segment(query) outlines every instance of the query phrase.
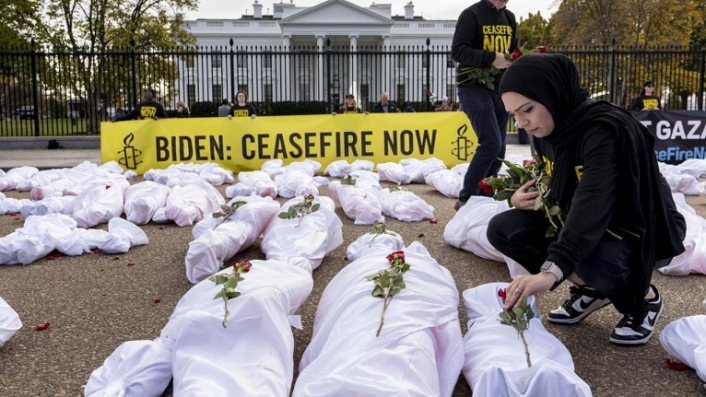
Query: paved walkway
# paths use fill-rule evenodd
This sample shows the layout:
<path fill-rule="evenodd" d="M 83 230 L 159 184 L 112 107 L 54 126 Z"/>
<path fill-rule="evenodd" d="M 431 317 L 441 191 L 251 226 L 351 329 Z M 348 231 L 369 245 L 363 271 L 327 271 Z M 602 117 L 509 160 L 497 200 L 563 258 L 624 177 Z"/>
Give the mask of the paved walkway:
<path fill-rule="evenodd" d="M 41 150 L 0 150 L 0 168 L 6 171 L 12 168 L 23 166 L 32 166 L 42 169 L 63 168 L 76 166 L 84 161 L 88 161 L 101 164 L 100 149 L 63 149 L 51 150 L 43 149 Z M 528 145 L 513 144 L 509 144 L 507 148 L 507 155 L 519 155 L 525 157 L 530 157 L 530 149 Z"/>

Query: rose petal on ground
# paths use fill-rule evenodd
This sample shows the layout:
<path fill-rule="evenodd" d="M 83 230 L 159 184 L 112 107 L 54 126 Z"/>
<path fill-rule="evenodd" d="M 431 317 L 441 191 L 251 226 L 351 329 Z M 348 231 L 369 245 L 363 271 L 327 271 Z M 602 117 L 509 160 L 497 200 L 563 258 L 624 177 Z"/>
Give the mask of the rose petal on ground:
<path fill-rule="evenodd" d="M 48 322 L 47 322 L 43 324 L 39 324 L 35 325 L 35 330 L 38 331 L 42 331 L 47 329 L 50 327 L 50 323 Z"/>

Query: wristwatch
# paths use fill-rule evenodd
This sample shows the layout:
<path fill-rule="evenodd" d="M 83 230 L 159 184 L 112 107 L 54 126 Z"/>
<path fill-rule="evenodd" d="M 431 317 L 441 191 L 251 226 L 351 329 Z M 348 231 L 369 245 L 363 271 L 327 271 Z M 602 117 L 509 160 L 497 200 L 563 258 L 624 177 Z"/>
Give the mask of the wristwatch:
<path fill-rule="evenodd" d="M 563 280 L 563 273 L 561 269 L 553 262 L 549 261 L 545 261 L 541 267 L 542 268 L 540 268 L 542 272 L 547 272 L 553 274 L 556 278 L 558 283 L 559 282 Z"/>

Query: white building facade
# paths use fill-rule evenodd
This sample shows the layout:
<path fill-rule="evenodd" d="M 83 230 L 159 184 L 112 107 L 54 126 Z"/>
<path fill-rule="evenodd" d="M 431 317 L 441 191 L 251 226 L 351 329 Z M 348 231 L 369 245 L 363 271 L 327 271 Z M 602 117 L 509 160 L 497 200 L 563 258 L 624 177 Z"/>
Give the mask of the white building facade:
<path fill-rule="evenodd" d="M 392 16 L 391 4 L 374 4 L 363 8 L 344 0 L 328 0 L 311 7 L 298 7 L 294 4 L 281 2 L 272 5 L 273 14 L 263 14 L 263 5 L 255 0 L 252 15 L 244 15 L 239 19 L 201 19 L 185 21 L 185 28 L 196 38 L 202 60 L 181 62 L 178 85 L 181 99 L 190 103 L 201 100 L 219 101 L 224 97 L 232 100 L 235 90 L 248 91 L 250 101 L 261 102 L 294 101 L 321 101 L 340 103 L 346 93 L 353 93 L 361 105 L 376 102 L 381 92 L 388 92 L 392 100 L 399 102 L 424 101 L 429 95 L 437 97 L 448 96 L 452 101 L 456 98 L 454 62 L 450 60 L 450 48 L 456 24 L 456 20 L 427 20 L 414 14 L 414 4 L 410 1 L 405 7 L 404 16 Z M 212 51 L 204 58 L 204 51 Z"/>

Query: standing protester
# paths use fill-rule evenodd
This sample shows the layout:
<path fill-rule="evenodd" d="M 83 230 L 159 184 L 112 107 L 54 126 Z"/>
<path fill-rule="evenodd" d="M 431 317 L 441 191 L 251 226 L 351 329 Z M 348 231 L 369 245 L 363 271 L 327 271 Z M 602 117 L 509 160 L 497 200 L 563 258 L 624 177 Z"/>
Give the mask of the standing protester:
<path fill-rule="evenodd" d="M 630 108 L 631 110 L 642 111 L 650 111 L 661 110 L 661 100 L 659 96 L 654 95 L 654 81 L 647 81 L 643 84 L 643 88 L 640 93 L 640 94 L 633 102 Z"/>
<path fill-rule="evenodd" d="M 387 92 L 383 92 L 380 96 L 380 101 L 374 105 L 373 109 L 373 113 L 400 113 L 399 108 L 391 101 L 389 101 L 389 96 Z"/>
<path fill-rule="evenodd" d="M 155 96 L 155 91 L 150 89 L 143 92 L 144 101 L 139 103 L 126 115 L 116 118 L 115 121 L 122 121 L 138 119 L 145 119 L 150 118 L 156 120 L 160 118 L 168 118 L 164 107 L 159 103 L 154 100 Z"/>
<path fill-rule="evenodd" d="M 408 102 L 406 107 L 403 110 L 403 112 L 415 112 L 415 110 L 413 106 L 412 102 Z"/>
<path fill-rule="evenodd" d="M 222 102 L 221 106 L 218 107 L 217 111 L 218 117 L 225 117 L 229 115 L 231 106 L 229 103 L 228 99 L 224 98 Z"/>
<path fill-rule="evenodd" d="M 338 113 L 347 114 L 354 114 L 363 113 L 361 109 L 357 105 L 357 103 L 353 94 L 347 94 L 345 97 L 345 103 L 336 110 L 331 113 L 334 115 Z"/>
<path fill-rule="evenodd" d="M 465 9 L 459 17 L 452 43 L 451 56 L 459 65 L 459 71 L 467 67 L 506 69 L 511 63 L 505 58 L 517 48 L 516 22 L 514 14 L 505 8 L 508 0 L 482 0 Z M 456 80 L 461 83 L 458 87 L 458 94 L 463 110 L 470 120 L 478 139 L 479 145 L 471 161 L 464 179 L 464 184 L 455 207 L 457 211 L 472 195 L 481 195 L 479 183 L 482 179 L 497 174 L 502 163 L 497 159 L 505 156 L 508 115 L 496 90 L 501 77 L 499 73 L 495 79 L 495 89 L 490 89 L 484 84 L 471 81 L 463 83 L 459 72 Z"/>
<path fill-rule="evenodd" d="M 236 94 L 236 103 L 230 109 L 228 115 L 229 120 L 233 117 L 247 117 L 256 118 L 256 112 L 253 106 L 247 102 L 247 94 L 243 91 L 238 91 Z"/>
<path fill-rule="evenodd" d="M 572 61 L 561 53 L 521 56 L 505 73 L 499 88 L 505 108 L 516 118 L 518 125 L 532 135 L 540 161 L 551 178 L 550 193 L 566 216 L 557 236 L 545 237 L 550 224 L 544 212 L 534 210 L 539 191 L 531 191 L 537 180 L 530 181 L 514 192 L 510 200 L 514 208 L 492 217 L 487 230 L 488 241 L 499 251 L 516 261 L 533 275 L 516 277 L 508 287 L 507 307 L 515 306 L 525 297 L 551 290 L 566 279 L 572 282 L 571 295 L 562 306 L 548 313 L 548 321 L 560 324 L 577 324 L 592 312 L 612 303 L 623 316 L 611 334 L 610 342 L 621 345 L 646 344 L 655 332 L 655 326 L 663 311 L 662 297 L 651 283 L 653 269 L 669 264 L 670 259 L 686 250 L 682 243 L 686 229 L 685 220 L 677 210 L 669 186 L 660 173 L 654 153 L 654 136 L 628 112 L 608 102 L 588 100 L 587 91 L 580 87 L 578 74 Z"/>
<path fill-rule="evenodd" d="M 180 101 L 176 104 L 177 109 L 177 113 L 176 117 L 179 118 L 189 118 L 190 116 L 190 111 L 188 107 L 189 106 L 186 106 L 184 102 Z"/>

